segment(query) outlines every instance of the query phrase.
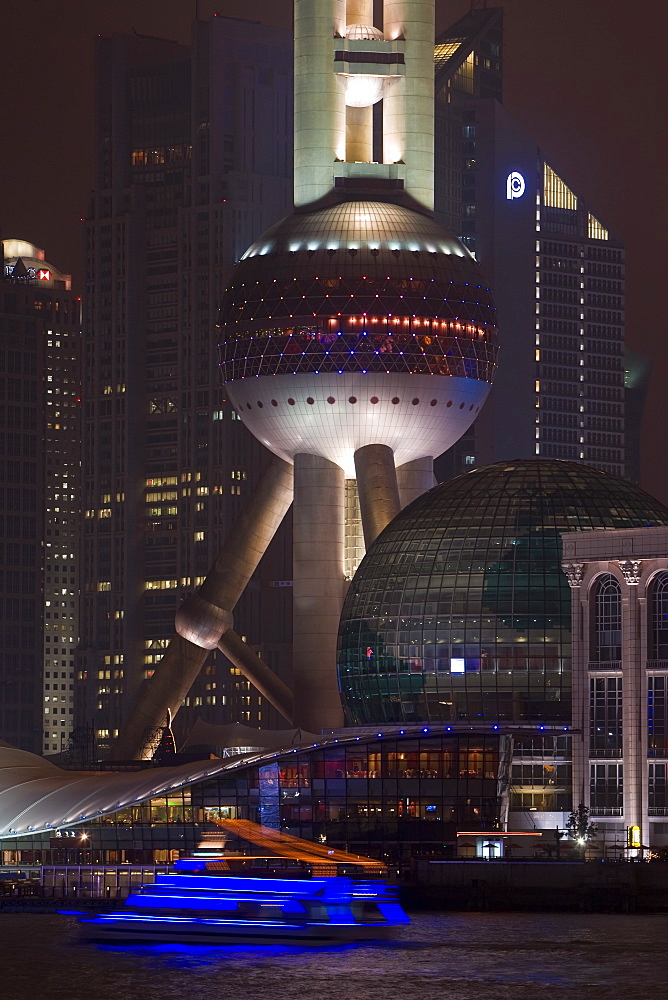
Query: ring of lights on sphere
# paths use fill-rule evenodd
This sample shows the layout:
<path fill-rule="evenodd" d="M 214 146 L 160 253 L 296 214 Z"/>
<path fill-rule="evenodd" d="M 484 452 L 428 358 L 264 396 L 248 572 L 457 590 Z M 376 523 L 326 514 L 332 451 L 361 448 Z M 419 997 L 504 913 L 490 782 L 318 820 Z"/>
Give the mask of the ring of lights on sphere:
<path fill-rule="evenodd" d="M 571 593 L 561 566 L 561 532 L 579 530 L 668 525 L 668 509 L 634 484 L 578 463 L 545 459 L 497 463 L 470 472 L 434 488 L 403 509 L 370 546 L 349 587 L 341 618 L 338 655 L 339 683 L 349 722 L 358 725 L 422 722 L 569 723 L 571 710 L 570 666 Z"/>
<path fill-rule="evenodd" d="M 384 443 L 393 448 L 397 465 L 423 456 L 440 454 L 454 443 L 471 424 L 487 396 L 494 375 L 498 350 L 493 299 L 478 263 L 460 243 L 430 217 L 395 204 L 366 201 L 349 201 L 322 209 L 296 214 L 277 223 L 248 249 L 234 271 L 221 306 L 221 368 L 231 402 L 252 433 L 277 455 L 291 462 L 297 453 L 306 452 L 328 458 L 354 477 L 353 452 L 367 444 Z"/>

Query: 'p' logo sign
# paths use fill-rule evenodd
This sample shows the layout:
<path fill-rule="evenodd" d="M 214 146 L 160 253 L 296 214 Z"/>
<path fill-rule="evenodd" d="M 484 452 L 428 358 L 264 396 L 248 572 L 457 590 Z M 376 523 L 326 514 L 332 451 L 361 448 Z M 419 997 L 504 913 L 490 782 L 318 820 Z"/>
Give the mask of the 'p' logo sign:
<path fill-rule="evenodd" d="M 507 192 L 507 200 L 513 200 L 519 198 L 525 193 L 525 182 L 523 176 L 519 173 L 514 171 L 509 174 L 507 178 L 506 188 Z"/>

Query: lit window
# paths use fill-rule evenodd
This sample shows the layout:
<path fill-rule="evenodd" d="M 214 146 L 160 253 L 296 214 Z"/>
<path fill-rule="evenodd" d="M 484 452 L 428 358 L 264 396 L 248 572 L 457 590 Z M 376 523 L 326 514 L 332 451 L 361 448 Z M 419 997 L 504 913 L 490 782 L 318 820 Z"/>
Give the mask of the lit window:
<path fill-rule="evenodd" d="M 607 240 L 609 239 L 609 231 L 605 229 L 595 217 L 590 214 L 588 216 L 588 235 L 590 239 Z"/>
<path fill-rule="evenodd" d="M 544 162 L 543 177 L 543 197 L 545 206 L 571 210 L 577 210 L 577 198 L 573 192 L 569 189 L 548 164 Z"/>

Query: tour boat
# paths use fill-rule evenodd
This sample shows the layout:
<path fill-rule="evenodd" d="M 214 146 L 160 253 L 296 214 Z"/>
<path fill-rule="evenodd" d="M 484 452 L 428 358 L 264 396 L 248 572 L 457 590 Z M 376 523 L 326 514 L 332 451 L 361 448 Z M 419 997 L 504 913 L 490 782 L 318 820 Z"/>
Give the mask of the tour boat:
<path fill-rule="evenodd" d="M 83 938 L 107 942 L 115 941 L 193 943 L 306 943 L 351 942 L 382 937 L 410 921 L 397 899 L 396 891 L 385 882 L 386 869 L 382 863 L 315 845 L 242 821 L 228 821 L 225 825 L 249 839 L 271 845 L 278 857 L 237 855 L 201 856 L 176 861 L 171 872 L 156 875 L 156 880 L 129 895 L 121 909 L 79 916 Z"/>
<path fill-rule="evenodd" d="M 145 885 L 128 897 L 122 910 L 79 916 L 83 936 L 88 940 L 196 943 L 237 942 L 302 942 L 320 943 L 354 941 L 384 936 L 398 926 L 408 923 L 408 919 L 391 889 L 383 881 L 365 881 L 343 876 L 283 878 L 263 877 L 240 877 L 211 870 L 195 871 L 187 868 L 193 861 L 183 861 L 176 864 L 176 871 L 157 875 L 155 883 Z"/>

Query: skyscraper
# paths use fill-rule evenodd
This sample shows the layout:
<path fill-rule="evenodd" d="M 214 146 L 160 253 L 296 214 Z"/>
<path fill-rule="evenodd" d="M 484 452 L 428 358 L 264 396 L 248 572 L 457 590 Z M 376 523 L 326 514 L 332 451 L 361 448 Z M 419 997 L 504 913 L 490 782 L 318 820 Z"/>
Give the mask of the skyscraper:
<path fill-rule="evenodd" d="M 0 440 L 2 455 L 2 512 L 0 520 L 3 559 L 0 620 L 0 713 L 3 737 L 15 745 L 36 752 L 52 753 L 64 749 L 72 732 L 74 699 L 74 658 L 79 629 L 78 612 L 79 573 L 78 532 L 80 518 L 81 302 L 71 287 L 71 279 L 45 260 L 45 252 L 24 240 L 5 240 L 0 309 L 0 354 L 2 429 Z"/>
<path fill-rule="evenodd" d="M 194 26 L 192 50 L 169 41 L 139 36 L 102 38 L 97 42 L 96 179 L 86 230 L 85 259 L 84 580 L 77 722 L 94 728 L 102 749 L 113 738 L 140 684 L 159 661 L 173 631 L 174 612 L 181 599 L 202 581 L 263 460 L 263 448 L 249 435 L 225 399 L 217 371 L 215 323 L 221 294 L 232 266 L 255 235 L 288 210 L 290 202 L 292 65 L 289 33 L 249 22 L 216 17 Z M 259 697 L 221 656 L 212 659 L 188 707 L 205 716 L 221 708 L 244 721 L 266 723 Z M 240 628 L 252 644 L 260 641 L 259 587 L 279 623 L 262 652 L 280 670 L 289 636 L 280 632 L 285 591 L 270 584 L 290 577 L 278 542 L 264 579 L 253 584 L 238 613 Z"/>
<path fill-rule="evenodd" d="M 489 461 L 535 456 L 576 460 L 617 475 L 626 475 L 624 412 L 624 248 L 588 203 L 573 189 L 502 106 L 502 13 L 499 9 L 473 10 L 436 40 L 436 215 L 457 233 L 482 264 L 497 294 L 499 325 L 503 340 L 503 362 L 490 400 L 471 431 L 440 461 L 439 475 L 444 478 Z"/>

